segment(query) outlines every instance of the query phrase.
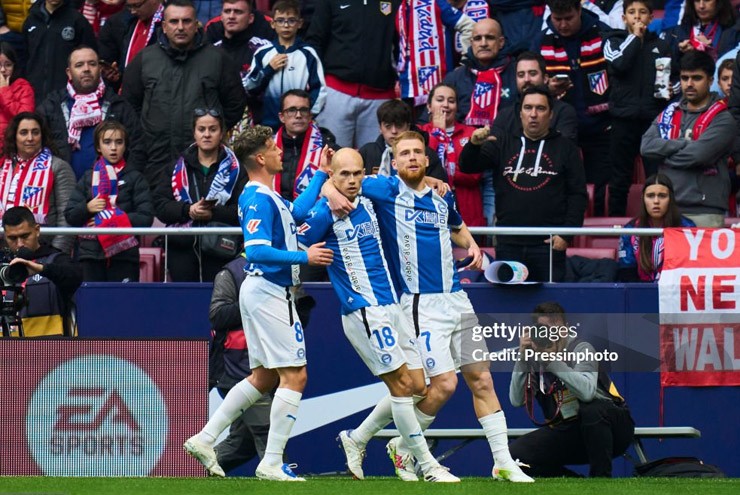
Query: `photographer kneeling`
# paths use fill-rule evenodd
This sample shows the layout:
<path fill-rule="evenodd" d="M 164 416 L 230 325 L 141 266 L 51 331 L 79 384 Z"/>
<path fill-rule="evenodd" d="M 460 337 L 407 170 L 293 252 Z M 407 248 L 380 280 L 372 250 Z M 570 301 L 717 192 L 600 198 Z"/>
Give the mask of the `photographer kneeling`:
<path fill-rule="evenodd" d="M 82 283 L 82 273 L 78 264 L 72 260 L 68 254 L 63 253 L 47 244 L 40 244 L 40 226 L 36 223 L 33 213 L 25 207 L 11 207 L 2 216 L 4 236 L 13 258 L 3 272 L 9 276 L 3 277 L 4 291 L 18 289 L 25 286 L 25 303 L 19 304 L 15 309 L 22 320 L 24 337 L 74 335 L 74 323 L 72 314 L 74 293 Z M 25 267 L 26 273 L 15 273 L 14 268 L 17 264 Z M 4 301 L 3 310 L 7 310 Z"/>
<path fill-rule="evenodd" d="M 563 360 L 546 360 L 543 353 L 594 352 L 592 345 L 574 337 L 547 331 L 548 337 L 522 335 L 520 342 L 520 359 L 515 365 L 509 392 L 512 406 L 526 406 L 530 419 L 543 427 L 514 441 L 510 446 L 512 457 L 528 465 L 527 474 L 536 477 L 579 476 L 564 465 L 589 464 L 591 477 L 612 477 L 612 459 L 624 453 L 633 440 L 634 424 L 624 400 L 618 393 L 606 372 L 601 370 L 598 362 L 588 361 L 576 364 Z M 558 303 L 548 302 L 537 305 L 532 316 L 537 329 L 568 328 L 563 308 Z M 533 402 L 537 400 L 545 418 L 544 423 L 535 421 Z"/>

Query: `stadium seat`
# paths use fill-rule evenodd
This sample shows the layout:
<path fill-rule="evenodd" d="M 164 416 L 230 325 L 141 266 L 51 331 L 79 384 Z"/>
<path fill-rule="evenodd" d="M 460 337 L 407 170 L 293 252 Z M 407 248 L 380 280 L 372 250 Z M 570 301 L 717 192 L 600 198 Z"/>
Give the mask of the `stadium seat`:
<path fill-rule="evenodd" d="M 594 213 L 594 184 L 586 184 L 588 200 L 587 207 L 585 213 L 585 218 L 593 217 Z"/>
<path fill-rule="evenodd" d="M 626 215 L 630 217 L 635 217 L 640 214 L 642 198 L 642 188 L 644 187 L 644 183 L 637 184 L 632 184 L 629 191 L 627 200 Z"/>
<path fill-rule="evenodd" d="M 153 235 L 145 235 L 140 237 L 141 246 L 147 247 L 151 247 L 156 239 L 161 236 Z M 159 228 L 167 226 L 157 218 L 155 216 L 153 223 L 151 227 L 154 228 Z"/>
<path fill-rule="evenodd" d="M 646 178 L 645 176 L 644 167 L 641 156 L 639 154 L 635 160 L 634 165 L 632 183 L 635 184 L 643 184 Z"/>
<path fill-rule="evenodd" d="M 580 256 L 591 259 L 600 259 L 605 258 L 615 260 L 617 259 L 617 250 L 612 248 L 577 248 L 568 248 L 566 252 L 566 256 Z"/>
<path fill-rule="evenodd" d="M 158 282 L 162 281 L 162 264 L 163 252 L 162 248 L 156 247 L 140 247 L 140 282 Z M 146 281 L 143 276 L 147 277 Z"/>
<path fill-rule="evenodd" d="M 575 237 L 573 247 L 578 248 L 597 248 L 618 249 L 619 237 L 615 236 L 594 236 L 582 235 Z M 594 217 L 584 219 L 583 227 L 592 227 L 605 228 L 622 227 L 633 218 L 631 217 Z"/>

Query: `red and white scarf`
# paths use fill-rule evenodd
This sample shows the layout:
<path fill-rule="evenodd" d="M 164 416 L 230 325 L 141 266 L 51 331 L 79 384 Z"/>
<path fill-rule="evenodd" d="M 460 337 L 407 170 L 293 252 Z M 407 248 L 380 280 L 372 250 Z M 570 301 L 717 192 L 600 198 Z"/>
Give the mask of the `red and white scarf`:
<path fill-rule="evenodd" d="M 411 0 L 404 0 L 399 7 L 396 17 L 396 26 L 399 37 L 399 59 L 397 65 L 397 69 L 402 98 L 415 98 L 429 93 L 433 87 L 442 80 L 442 75 L 446 73 L 445 46 L 445 35 L 440 13 L 435 0 L 413 0 L 413 8 L 410 7 Z"/>
<path fill-rule="evenodd" d="M 712 51 L 712 48 L 716 46 L 719 40 L 718 29 L 720 32 L 718 21 L 715 21 L 710 23 L 703 29 L 700 22 L 692 27 L 689 34 L 689 41 L 691 46 L 698 51 Z M 704 36 L 710 43 L 708 46 L 697 39 L 700 34 Z"/>
<path fill-rule="evenodd" d="M 476 77 L 476 82 L 474 86 L 470 101 L 470 109 L 464 120 L 464 124 L 472 126 L 483 126 L 492 124 L 497 114 L 501 96 L 501 88 L 502 82 L 500 71 L 504 68 L 503 67 L 484 70 L 469 69 Z"/>
<path fill-rule="evenodd" d="M 95 126 L 102 121 L 103 117 L 100 102 L 105 92 L 105 85 L 101 77 L 96 90 L 88 94 L 78 94 L 73 87 L 71 81 L 68 81 L 66 89 L 68 94 L 74 101 L 70 113 L 68 124 L 68 142 L 75 150 L 80 148 L 79 142 L 82 131 L 82 129 Z"/>
<path fill-rule="evenodd" d="M 678 102 L 674 102 L 667 107 L 657 118 L 659 133 L 662 139 L 679 139 L 681 126 L 682 112 Z M 726 99 L 722 99 L 715 102 L 697 118 L 692 129 L 691 140 L 697 140 L 703 134 L 716 116 L 721 112 L 727 110 L 727 103 Z"/>
<path fill-rule="evenodd" d="M 106 201 L 105 209 L 99 212 L 89 221 L 88 226 L 95 228 L 128 228 L 132 226 L 127 213 L 118 208 L 116 204 L 118 193 L 118 175 L 124 168 L 126 164 L 124 159 L 113 166 L 100 156 L 93 167 L 92 182 L 92 198 L 99 197 Z M 106 257 L 109 258 L 128 249 L 138 246 L 138 241 L 133 235 L 127 234 L 116 235 L 112 234 L 103 234 L 95 236 L 84 236 L 87 238 L 96 237 L 102 248 Z"/>
<path fill-rule="evenodd" d="M 38 154 L 28 160 L 24 160 L 19 157 L 4 159 L 0 173 L 0 218 L 8 208 L 16 206 L 24 206 L 32 211 L 37 223 L 45 224 L 49 209 L 49 198 L 52 191 L 54 179 L 52 171 L 52 152 L 47 148 L 42 148 Z"/>
<path fill-rule="evenodd" d="M 125 62 L 127 66 L 140 51 L 149 44 L 157 26 L 163 20 L 164 5 L 160 4 L 150 20 L 147 28 L 146 25 L 142 20 L 138 20 L 135 26 L 127 49 Z M 143 36 L 143 31 L 145 27 L 147 29 L 146 36 Z"/>
<path fill-rule="evenodd" d="M 294 199 L 303 192 L 318 169 L 320 164 L 321 153 L 323 146 L 323 139 L 319 127 L 312 121 L 304 137 L 301 153 L 299 157 L 295 173 L 295 180 L 293 190 L 293 195 Z M 275 139 L 278 148 L 283 149 L 282 138 L 284 127 L 281 126 L 278 130 Z M 274 190 L 279 192 L 281 189 L 281 174 L 276 174 L 274 181 Z"/>

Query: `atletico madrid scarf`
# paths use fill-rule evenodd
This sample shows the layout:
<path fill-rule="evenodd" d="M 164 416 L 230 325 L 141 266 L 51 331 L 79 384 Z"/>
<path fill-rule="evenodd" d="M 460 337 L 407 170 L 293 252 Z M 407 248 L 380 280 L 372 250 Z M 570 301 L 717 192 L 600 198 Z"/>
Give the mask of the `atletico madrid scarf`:
<path fill-rule="evenodd" d="M 428 94 L 435 85 L 439 83 L 446 72 L 444 27 L 441 23 L 435 0 L 413 0 L 413 8 L 410 8 L 410 0 L 402 0 L 396 18 L 396 26 L 399 38 L 399 57 L 397 65 L 397 69 L 401 91 L 401 98 L 413 98 Z"/>
<path fill-rule="evenodd" d="M 38 224 L 45 224 L 49 209 L 49 199 L 53 188 L 54 178 L 52 171 L 52 152 L 47 148 L 42 148 L 38 154 L 25 161 L 17 156 L 13 159 L 5 158 L 0 171 L 0 218 L 8 208 L 16 206 L 24 206 L 32 211 Z"/>
<path fill-rule="evenodd" d="M 710 51 L 716 59 L 716 51 L 712 49 L 717 47 L 723 29 L 719 25 L 718 20 L 710 23 L 703 29 L 700 22 L 691 28 L 689 35 L 689 41 L 691 46 L 698 51 Z M 704 35 L 710 43 L 709 47 L 697 39 L 700 34 Z"/>
<path fill-rule="evenodd" d="M 488 18 L 490 9 L 488 2 L 485 0 L 467 0 L 462 9 L 463 13 L 476 22 Z M 463 45 L 460 32 L 455 32 L 455 50 L 459 53 L 464 53 Z"/>
<path fill-rule="evenodd" d="M 674 102 L 667 107 L 658 117 L 658 125 L 659 133 L 662 139 L 679 139 L 680 135 L 682 112 L 678 102 Z M 727 109 L 727 102 L 724 98 L 714 103 L 697 118 L 692 129 L 691 140 L 697 140 L 703 134 L 716 116 L 721 112 Z"/>
<path fill-rule="evenodd" d="M 238 179 L 239 171 L 239 162 L 231 149 L 224 145 L 225 156 L 219 164 L 215 177 L 212 181 L 208 192 L 203 198 L 207 200 L 215 200 L 217 205 L 224 206 L 231 197 Z M 171 182 L 173 194 L 173 198 L 177 201 L 192 204 L 193 200 L 190 195 L 189 186 L 188 168 L 184 158 L 185 152 L 177 161 L 174 168 Z M 184 226 L 188 226 L 192 225 L 192 221 L 188 221 Z M 194 199 L 197 201 L 202 198 L 199 197 Z M 194 143 L 191 148 L 195 146 Z"/>
<path fill-rule="evenodd" d="M 304 137 L 301 153 L 299 157 L 295 174 L 295 180 L 293 190 L 293 199 L 297 198 L 305 189 L 314 175 L 320 164 L 321 153 L 323 146 L 323 139 L 319 127 L 312 121 Z M 281 126 L 278 130 L 275 140 L 278 148 L 283 149 L 282 139 L 284 128 Z M 274 188 L 277 192 L 281 190 L 281 174 L 276 174 L 274 181 Z"/>
<path fill-rule="evenodd" d="M 496 117 L 500 101 L 501 89 L 502 82 L 500 73 L 505 66 L 483 70 L 478 70 L 471 68 L 471 72 L 476 76 L 476 80 L 470 102 L 470 109 L 464 120 L 464 124 L 472 126 L 480 126 L 491 125 Z"/>
<path fill-rule="evenodd" d="M 148 26 L 142 20 L 138 20 L 133 31 L 126 54 L 125 64 L 128 65 L 139 52 L 148 45 L 155 30 L 157 25 L 163 20 L 164 5 L 160 4 L 149 22 Z M 144 32 L 146 29 L 146 34 L 144 37 Z"/>
<path fill-rule="evenodd" d="M 101 122 L 103 117 L 100 102 L 105 92 L 105 84 L 100 77 L 96 90 L 88 94 L 78 94 L 73 87 L 71 81 L 68 81 L 66 87 L 68 95 L 74 102 L 71 109 L 68 124 L 68 142 L 75 150 L 80 148 L 79 142 L 82 131 L 85 128 L 94 126 Z"/>
<path fill-rule="evenodd" d="M 104 209 L 96 214 L 87 225 L 94 228 L 128 228 L 132 226 L 128 215 L 116 205 L 118 190 L 118 175 L 124 168 L 126 164 L 124 159 L 112 166 L 105 158 L 100 157 L 93 166 L 92 183 L 92 197 L 104 199 L 106 203 Z M 96 237 L 107 259 L 128 249 L 138 246 L 138 241 L 132 234 L 101 234 Z"/>

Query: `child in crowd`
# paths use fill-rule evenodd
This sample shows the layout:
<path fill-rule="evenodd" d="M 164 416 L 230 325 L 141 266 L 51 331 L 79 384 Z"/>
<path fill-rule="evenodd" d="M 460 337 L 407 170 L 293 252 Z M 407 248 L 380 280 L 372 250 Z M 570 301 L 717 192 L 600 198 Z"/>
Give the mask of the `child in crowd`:
<path fill-rule="evenodd" d="M 70 226 L 99 228 L 116 227 L 151 227 L 154 218 L 153 207 L 148 183 L 141 173 L 126 166 L 125 156 L 127 136 L 126 128 L 117 121 L 104 121 L 95 128 L 94 135 L 95 148 L 99 156 L 92 168 L 86 171 L 69 200 L 65 212 L 65 217 Z M 79 255 L 85 281 L 134 282 L 139 281 L 139 251 L 136 237 L 126 234 L 114 235 L 80 235 Z"/>
<path fill-rule="evenodd" d="M 272 26 L 277 34 L 277 40 L 261 48 L 256 52 L 250 69 L 243 81 L 244 86 L 250 96 L 263 98 L 263 113 L 259 123 L 277 130 L 280 125 L 278 114 L 281 109 L 281 96 L 288 90 L 297 89 L 306 90 L 310 94 L 311 112 L 314 117 L 320 113 L 324 106 L 326 98 L 326 86 L 322 64 L 315 50 L 296 37 L 303 22 L 300 12 L 300 4 L 295 0 L 279 0 L 274 4 Z"/>
<path fill-rule="evenodd" d="M 653 17 L 653 8 L 650 0 L 625 0 L 623 4 L 625 30 L 616 30 L 605 34 L 603 50 L 607 63 L 610 88 L 610 111 L 613 117 L 610 155 L 612 159 L 611 176 L 609 183 L 609 216 L 625 216 L 627 197 L 632 179 L 635 159 L 638 155 L 642 136 L 656 117 L 666 106 L 672 94 L 671 83 L 675 80 L 676 68 L 671 66 L 671 52 L 669 43 L 646 29 Z M 642 159 L 646 177 L 657 172 L 657 164 Z"/>
<path fill-rule="evenodd" d="M 720 96 L 729 97 L 732 84 L 733 72 L 734 59 L 725 59 L 720 64 L 718 68 L 717 81 L 721 91 Z"/>

